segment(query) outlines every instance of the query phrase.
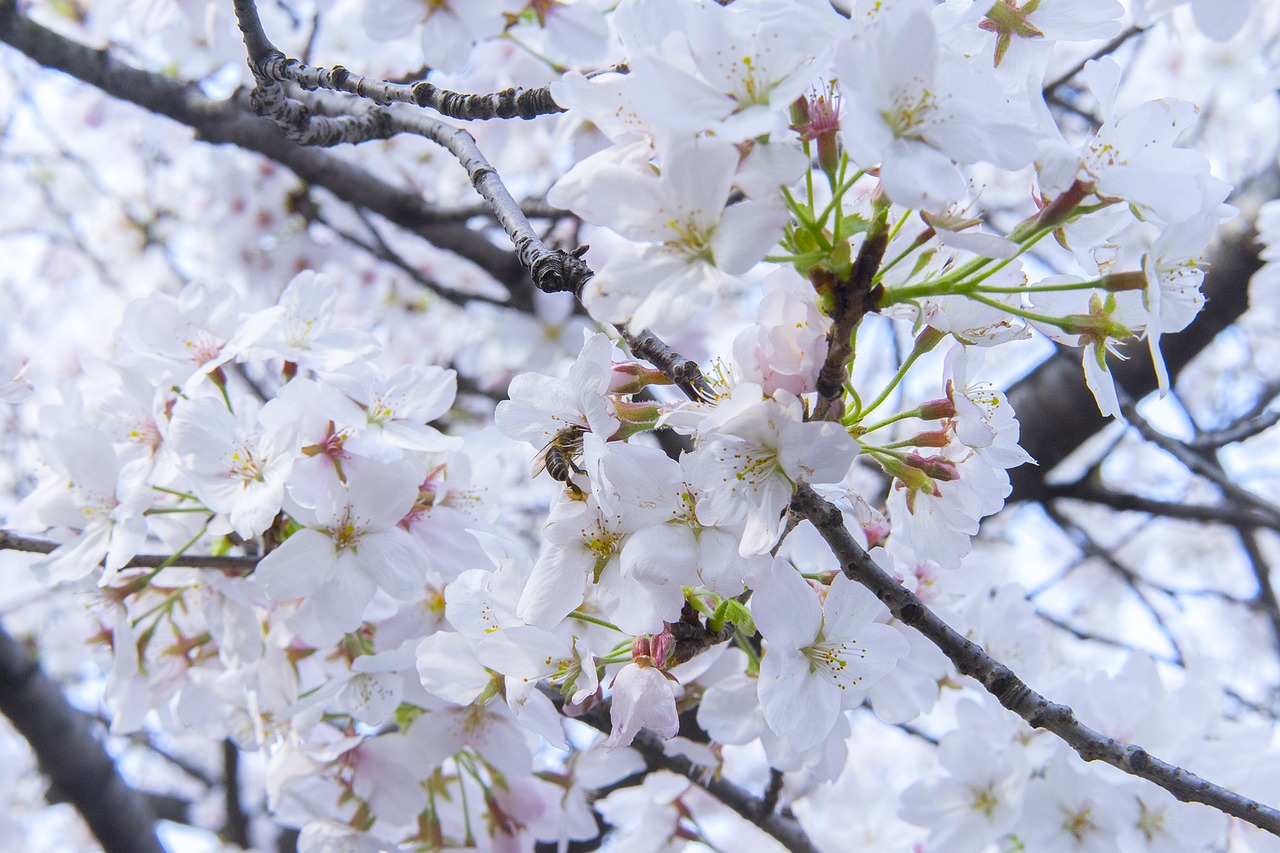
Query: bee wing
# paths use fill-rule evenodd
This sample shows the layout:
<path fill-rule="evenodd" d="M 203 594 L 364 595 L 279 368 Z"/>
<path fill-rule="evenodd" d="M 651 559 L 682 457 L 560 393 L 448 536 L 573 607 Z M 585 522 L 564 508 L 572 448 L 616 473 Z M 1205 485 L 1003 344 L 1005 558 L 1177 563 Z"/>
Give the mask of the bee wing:
<path fill-rule="evenodd" d="M 537 453 L 533 461 L 531 477 L 535 478 L 545 471 L 547 466 L 547 453 L 554 442 L 554 437 Z"/>

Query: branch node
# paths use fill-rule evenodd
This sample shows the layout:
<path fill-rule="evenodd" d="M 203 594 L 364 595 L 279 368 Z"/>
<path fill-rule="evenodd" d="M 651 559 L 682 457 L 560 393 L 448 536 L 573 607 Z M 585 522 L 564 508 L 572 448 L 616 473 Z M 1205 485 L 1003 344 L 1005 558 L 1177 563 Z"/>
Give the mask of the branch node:
<path fill-rule="evenodd" d="M 555 250 L 538 258 L 532 266 L 531 272 L 535 285 L 545 293 L 568 292 L 578 296 L 586 282 L 592 277 L 593 271 L 577 254 L 561 250 Z"/>

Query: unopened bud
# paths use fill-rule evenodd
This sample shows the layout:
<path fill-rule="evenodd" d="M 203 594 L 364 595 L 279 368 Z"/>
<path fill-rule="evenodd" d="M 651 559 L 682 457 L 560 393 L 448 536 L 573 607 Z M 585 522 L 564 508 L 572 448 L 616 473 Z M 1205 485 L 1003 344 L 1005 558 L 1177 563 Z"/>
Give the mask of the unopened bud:
<path fill-rule="evenodd" d="M 946 430 L 934 430 L 921 432 L 909 438 L 896 443 L 898 445 L 905 446 L 928 447 L 940 448 L 948 446 L 951 442 L 950 436 Z"/>
<path fill-rule="evenodd" d="M 922 355 L 931 351 L 939 343 L 947 337 L 948 333 L 931 326 L 927 326 L 917 334 L 913 347 L 913 353 L 917 355 Z"/>
<path fill-rule="evenodd" d="M 1037 215 L 1016 230 L 1011 237 L 1016 240 L 1022 238 L 1024 229 L 1028 233 L 1045 229 L 1056 229 L 1068 223 L 1082 202 L 1093 190 L 1093 184 L 1077 179 L 1069 188 L 1039 211 Z"/>
<path fill-rule="evenodd" d="M 954 417 L 956 413 L 955 403 L 949 398 L 942 398 L 922 403 L 919 407 L 918 417 L 923 420 L 937 420 Z"/>
<path fill-rule="evenodd" d="M 631 652 L 633 663 L 642 666 L 650 665 L 652 661 L 650 638 L 647 636 L 641 636 L 634 639 Z"/>
<path fill-rule="evenodd" d="M 651 659 L 658 668 L 663 668 L 667 665 L 675 646 L 675 639 L 668 628 L 661 633 L 651 637 L 650 644 Z"/>
<path fill-rule="evenodd" d="M 1138 290 L 1143 290 L 1147 285 L 1147 279 L 1145 273 L 1141 271 L 1129 271 L 1105 275 L 1099 281 L 1099 286 L 1108 291 L 1115 292 Z"/>
<path fill-rule="evenodd" d="M 608 391 L 617 394 L 635 394 L 652 384 L 667 385 L 672 384 L 672 380 L 656 368 L 647 367 L 636 362 L 613 363 Z"/>
<path fill-rule="evenodd" d="M 638 433 L 656 429 L 659 418 L 664 414 L 662 406 L 655 402 L 644 402 L 614 401 L 615 412 L 620 420 L 620 426 L 610 439 L 620 441 Z"/>
<path fill-rule="evenodd" d="M 910 466 L 919 470 L 932 479 L 945 482 L 952 481 L 960 478 L 957 466 L 948 460 L 937 457 L 925 457 L 912 451 L 907 457 L 906 461 Z"/>

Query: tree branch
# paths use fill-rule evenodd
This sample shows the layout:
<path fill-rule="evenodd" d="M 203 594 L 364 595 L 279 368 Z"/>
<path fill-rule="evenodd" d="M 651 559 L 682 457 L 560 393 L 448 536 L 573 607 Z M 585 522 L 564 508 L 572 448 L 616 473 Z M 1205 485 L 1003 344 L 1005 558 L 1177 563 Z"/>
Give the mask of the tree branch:
<path fill-rule="evenodd" d="M 650 770 L 662 769 L 686 777 L 742 817 L 753 823 L 795 853 L 817 853 L 817 849 L 794 817 L 777 812 L 769 804 L 769 798 L 757 798 L 744 789 L 695 764 L 683 756 L 667 756 L 660 737 L 643 728 L 636 736 L 632 745 L 644 758 Z M 606 734 L 612 730 L 610 703 L 606 701 L 579 717 L 579 720 Z"/>
<path fill-rule="evenodd" d="M 290 169 L 304 181 L 326 189 L 345 202 L 370 210 L 438 246 L 468 259 L 513 291 L 512 307 L 527 308 L 529 294 L 519 291 L 525 276 L 517 259 L 479 233 L 457 224 L 436 224 L 431 207 L 417 194 L 400 190 L 357 165 L 288 141 L 272 123 L 256 116 L 240 100 L 214 101 L 203 95 L 197 86 L 134 68 L 113 58 L 107 51 L 95 50 L 44 28 L 18 12 L 15 0 L 0 0 L 0 39 L 41 65 L 60 70 L 109 94 L 195 129 L 197 138 L 213 144 L 231 144 L 263 155 Z"/>
<path fill-rule="evenodd" d="M 250 848 L 249 829 L 249 819 L 243 809 L 240 793 L 239 763 L 240 753 L 235 743 L 228 738 L 222 741 L 224 809 L 225 815 L 223 828 L 220 834 L 223 840 L 235 844 L 246 851 Z"/>
<path fill-rule="evenodd" d="M 426 80 L 410 84 L 370 79 L 339 66 L 330 69 L 311 67 L 296 59 L 288 58 L 271 42 L 262 25 L 253 0 L 234 0 L 234 8 L 250 57 L 250 65 L 256 75 L 278 82 L 292 82 L 308 91 L 322 89 L 353 94 L 381 105 L 400 102 L 432 109 L 443 115 L 460 120 L 527 119 L 564 112 L 551 96 L 548 85 L 530 90 L 507 89 L 493 94 L 463 94 L 441 89 Z"/>
<path fill-rule="evenodd" d="M 137 555 L 121 568 L 148 568 L 177 567 L 218 570 L 231 574 L 247 574 L 253 571 L 260 558 L 253 557 L 199 555 L 181 555 L 176 558 L 172 555 Z M 49 554 L 59 547 L 60 543 L 25 537 L 0 528 L 0 550 L 7 550 L 43 554 Z"/>
<path fill-rule="evenodd" d="M 877 288 L 873 290 L 874 275 L 878 272 L 889 241 L 887 225 L 888 201 L 879 200 L 875 203 L 872 222 L 847 279 L 840 280 L 817 268 L 811 275 L 821 275 L 825 279 L 815 279 L 814 284 L 819 293 L 829 293 L 833 301 L 832 324 L 827 335 L 827 354 L 816 381 L 818 399 L 814 409 L 813 420 L 840 420 L 844 413 L 842 403 L 845 385 L 848 380 L 848 363 L 853 351 L 852 335 L 864 316 L 877 308 Z"/>
<path fill-rule="evenodd" d="M 649 329 L 644 329 L 638 334 L 631 334 L 625 328 L 619 327 L 632 354 L 649 362 L 666 376 L 691 400 L 713 400 L 716 395 L 707 382 L 696 362 L 685 358 L 670 347 Z"/>
<path fill-rule="evenodd" d="M 1268 526 L 1274 527 L 1280 524 L 1280 508 L 1263 497 L 1236 484 L 1223 470 L 1212 456 L 1206 457 L 1203 450 L 1199 452 L 1158 431 L 1137 411 L 1136 402 L 1118 388 L 1121 409 L 1125 416 L 1145 440 L 1157 446 L 1174 457 L 1191 471 L 1213 483 L 1223 494 L 1225 498 L 1266 519 Z"/>
<path fill-rule="evenodd" d="M 94 733 L 91 717 L 69 705 L 59 689 L 15 639 L 0 627 L 0 710 L 30 744 L 52 788 L 77 808 L 107 853 L 165 853 L 154 832 L 155 816 L 143 795 L 127 786 Z"/>
<path fill-rule="evenodd" d="M 1021 424 L 1021 444 L 1040 466 L 1022 466 L 1008 471 L 1013 489 L 1009 501 L 1049 499 L 1051 493 L 1043 478 L 1083 443 L 1110 422 L 1099 414 L 1095 400 L 1084 380 L 1078 351 L 1062 349 L 1010 389 L 1007 396 Z M 1257 207 L 1280 194 L 1280 167 L 1273 167 L 1242 184 L 1229 200 L 1243 212 L 1221 230 L 1218 246 L 1210 254 L 1202 290 L 1208 306 L 1184 332 L 1161 337 L 1162 351 L 1171 376 L 1175 376 L 1222 331 L 1235 323 L 1248 307 L 1249 279 L 1262 266 L 1254 240 Z M 1109 363 L 1117 384 L 1137 400 L 1156 390 L 1156 380 L 1148 349 L 1128 344 L 1132 357 L 1126 361 Z"/>
<path fill-rule="evenodd" d="M 988 655 L 981 647 L 954 631 L 912 593 L 875 564 L 844 527 L 842 515 L 837 508 L 817 495 L 810 487 L 802 483 L 791 503 L 792 509 L 812 523 L 838 559 L 844 574 L 871 590 L 900 621 L 917 629 L 946 655 L 960 673 L 977 679 L 1004 707 L 1025 719 L 1033 727 L 1052 732 L 1073 748 L 1085 761 L 1103 761 L 1129 774 L 1151 781 L 1185 802 L 1199 802 L 1246 821 L 1272 834 L 1280 835 L 1280 811 L 1209 782 L 1184 769 L 1158 759 L 1140 747 L 1110 738 L 1080 723 L 1070 707 L 1049 701 L 1026 685 L 1014 672 Z"/>
<path fill-rule="evenodd" d="M 1211 505 L 1175 503 L 1112 490 L 1082 480 L 1074 483 L 1047 487 L 1049 499 L 1070 499 L 1102 505 L 1118 510 L 1140 512 L 1151 515 L 1194 522 L 1216 522 L 1235 526 L 1266 527 L 1278 530 L 1274 520 L 1267 514 L 1251 507 L 1225 503 Z"/>

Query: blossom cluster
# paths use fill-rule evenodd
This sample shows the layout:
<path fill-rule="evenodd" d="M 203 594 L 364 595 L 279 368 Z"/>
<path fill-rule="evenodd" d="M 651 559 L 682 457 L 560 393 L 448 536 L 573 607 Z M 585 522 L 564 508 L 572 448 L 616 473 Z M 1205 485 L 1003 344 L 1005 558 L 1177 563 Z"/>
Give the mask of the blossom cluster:
<path fill-rule="evenodd" d="M 1081 349 L 1084 374 L 1104 415 L 1121 414 L 1108 364 L 1125 340 L 1144 339 L 1166 390 L 1160 339 L 1185 328 L 1202 308 L 1200 256 L 1232 211 L 1206 157 L 1177 143 L 1196 122 L 1196 107 L 1170 98 L 1120 107 L 1121 66 L 1110 57 L 1088 61 L 1079 75 L 1096 103 L 1096 128 L 1059 123 L 1042 91 L 1054 46 L 1116 37 L 1125 11 L 1118 2 L 855 2 L 844 12 L 820 0 L 624 0 L 620 4 L 376 1 L 360 14 L 369 38 L 392 41 L 412 31 L 432 67 L 458 72 L 488 40 L 524 38 L 571 65 L 626 60 L 606 73 L 562 72 L 552 85 L 562 134 L 592 152 L 567 165 L 546 196 L 590 227 L 596 271 L 580 296 L 590 319 L 511 319 L 479 301 L 454 315 L 505 330 L 505 339 L 482 344 L 404 343 L 339 311 L 343 281 L 308 269 L 291 278 L 274 306 L 262 307 L 226 285 L 194 283 L 130 303 L 109 359 L 84 364 L 84 378 L 41 412 L 43 477 L 8 522 L 59 544 L 34 566 L 45 582 L 95 590 L 113 662 L 107 693 L 117 733 L 154 718 L 169 728 L 214 730 L 266 755 L 269 805 L 311 851 L 462 845 L 508 850 L 596 837 L 595 807 L 624 843 L 676 846 L 701 808 L 686 779 L 658 773 L 593 803 L 594 791 L 646 769 L 641 730 L 714 773 L 785 772 L 788 804 L 844 772 L 854 710 L 900 725 L 950 706 L 958 722 L 937 750 L 943 775 L 905 789 L 900 812 L 929 850 L 985 850 L 992 842 L 1031 849 L 1197 850 L 1224 838 L 1228 826 L 1139 781 L 1088 771 L 1066 747 L 1026 727 L 979 695 L 932 644 L 841 571 L 811 525 L 787 510 L 801 485 L 832 501 L 869 557 L 999 660 L 1038 676 L 1044 647 L 1021 591 L 969 572 L 973 536 L 1010 494 L 1009 469 L 1029 463 L 1009 401 L 984 370 L 1034 335 Z M 617 330 L 652 331 L 711 353 L 695 396 L 680 399 L 670 376 L 627 351 Z M 1147 733 L 1098 679 L 1064 686 L 1118 737 Z M 888 371 L 861 368 L 878 322 L 906 351 Z M 698 334 L 698 321 L 735 300 L 752 306 L 735 335 Z M 1212 35 L 1228 37 L 1240 3 L 1193 3 Z M 0 403 L 18 403 L 29 390 L 23 364 L 0 361 Z M 1142 682 L 1152 700 L 1166 690 L 1149 661 L 1135 658 L 1118 681 Z M 1206 716 L 1199 742 L 1166 744 L 1189 761 L 1205 761 L 1215 736 Z M 1018 197 L 997 215 L 981 205 L 986 190 Z M 1058 251 L 1057 272 L 1031 258 Z M 155 567 L 133 561 L 157 553 L 173 555 Z M 1141 4 L 1150 20 L 1174 4 Z"/>

